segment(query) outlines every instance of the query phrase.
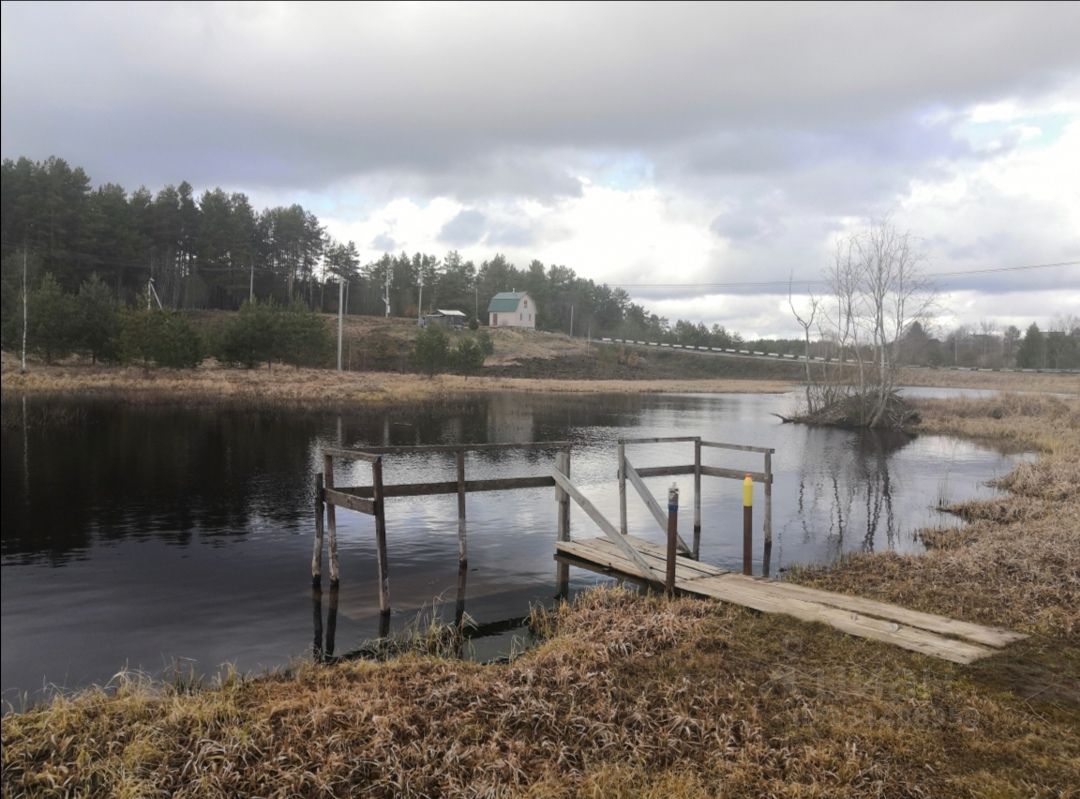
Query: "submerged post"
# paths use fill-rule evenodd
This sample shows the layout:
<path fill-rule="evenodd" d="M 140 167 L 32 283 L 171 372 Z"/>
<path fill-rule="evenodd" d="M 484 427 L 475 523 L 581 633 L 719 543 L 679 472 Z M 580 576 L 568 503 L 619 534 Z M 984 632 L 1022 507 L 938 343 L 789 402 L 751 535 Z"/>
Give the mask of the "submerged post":
<path fill-rule="evenodd" d="M 570 541 L 570 497 L 566 491 L 556 484 L 555 491 L 557 506 L 557 540 L 563 542 Z M 557 567 L 557 596 L 564 599 L 567 595 L 568 591 L 569 566 L 564 561 L 559 561 Z M 569 479 L 570 473 L 570 450 L 563 450 L 556 453 L 555 469 Z"/>
<path fill-rule="evenodd" d="M 752 575 L 752 513 L 753 483 L 751 475 L 747 473 L 744 478 L 743 485 L 743 575 Z"/>
<path fill-rule="evenodd" d="M 458 523 L 459 569 L 464 569 L 467 564 L 466 525 L 466 502 L 464 449 L 458 449 L 455 454 L 456 458 L 457 490 Z"/>
<path fill-rule="evenodd" d="M 620 524 L 619 528 L 622 535 L 628 535 L 627 512 L 626 475 L 626 467 L 625 444 L 620 440 L 617 447 L 618 463 L 618 479 Z"/>
<path fill-rule="evenodd" d="M 699 436 L 694 443 L 694 519 L 692 553 L 694 560 L 700 559 L 701 520 L 701 440 Z"/>
<path fill-rule="evenodd" d="M 763 526 L 764 548 L 766 555 L 763 559 L 763 576 L 769 577 L 770 558 L 772 543 L 772 451 L 766 451 L 764 455 L 764 474 L 765 478 L 764 487 L 764 522 Z"/>
<path fill-rule="evenodd" d="M 336 508 L 332 501 L 326 504 L 326 514 L 329 537 L 330 584 L 333 588 L 339 584 L 339 577 L 336 530 Z M 324 454 L 324 482 L 326 488 L 334 488 L 333 461 L 333 456 L 329 454 Z"/>
<path fill-rule="evenodd" d="M 390 608 L 387 566 L 385 508 L 382 457 L 377 457 L 372 463 L 373 493 L 376 536 L 380 614 L 385 617 L 385 621 L 388 628 Z M 381 619 L 380 630 L 383 625 Z"/>
<path fill-rule="evenodd" d="M 676 573 L 677 533 L 677 527 L 679 496 L 679 489 L 674 482 L 668 492 L 667 550 L 666 555 L 666 590 L 669 595 L 674 594 Z"/>
<path fill-rule="evenodd" d="M 321 577 L 324 524 L 323 518 L 324 510 L 323 474 L 319 472 L 316 476 L 315 509 L 315 532 L 311 567 L 313 588 L 317 589 L 321 588 Z"/>

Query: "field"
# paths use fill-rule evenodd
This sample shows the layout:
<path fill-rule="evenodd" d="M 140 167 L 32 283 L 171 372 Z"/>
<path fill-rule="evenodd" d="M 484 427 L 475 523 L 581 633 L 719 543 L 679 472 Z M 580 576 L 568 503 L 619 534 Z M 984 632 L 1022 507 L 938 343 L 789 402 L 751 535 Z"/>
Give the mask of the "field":
<path fill-rule="evenodd" d="M 909 556 L 882 553 L 848 558 L 832 568 L 796 571 L 789 578 L 979 622 L 1001 624 L 1029 634 L 1030 638 L 970 667 L 957 666 L 815 626 L 720 604 L 607 590 L 589 592 L 572 605 L 534 613 L 533 627 L 544 642 L 507 664 L 485 666 L 436 656 L 444 635 L 416 635 L 411 653 L 390 661 L 298 666 L 287 672 L 249 678 L 227 673 L 207 687 L 151 685 L 134 678 L 119 680 L 113 692 L 91 690 L 3 720 L 3 795 L 202 796 L 483 795 L 504 796 L 1058 797 L 1071 795 L 1080 778 L 1080 546 L 1080 401 L 1031 395 L 920 402 L 924 427 L 1038 450 L 1039 460 L 1021 465 L 1001 482 L 1008 495 L 955 508 L 969 526 L 927 532 L 928 553 Z"/>

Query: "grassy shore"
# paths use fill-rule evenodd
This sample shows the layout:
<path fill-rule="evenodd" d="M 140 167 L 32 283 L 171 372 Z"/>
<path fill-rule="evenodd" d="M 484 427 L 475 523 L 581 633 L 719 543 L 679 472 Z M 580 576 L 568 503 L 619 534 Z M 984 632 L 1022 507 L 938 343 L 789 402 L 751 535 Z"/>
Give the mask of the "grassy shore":
<path fill-rule="evenodd" d="M 485 666 L 413 653 L 384 663 L 303 664 L 288 672 L 250 678 L 227 675 L 215 686 L 191 691 L 124 681 L 112 692 L 90 690 L 2 720 L 3 795 L 151 796 L 435 796 L 440 795 L 646 797 L 716 796 L 839 797 L 1064 797 L 1080 785 L 1080 487 L 1080 400 L 1008 396 L 920 403 L 925 428 L 1034 448 L 1041 455 L 1001 480 L 1008 495 L 956 507 L 970 525 L 927 535 L 932 548 L 923 555 L 874 554 L 850 557 L 830 568 L 797 570 L 790 578 L 965 619 L 1013 627 L 1031 637 L 973 666 L 957 666 L 818 626 L 701 600 L 641 596 L 620 590 L 594 590 L 571 605 L 537 613 L 533 624 L 546 640 L 509 664 Z"/>
<path fill-rule="evenodd" d="M 219 368 L 210 362 L 195 370 L 160 369 L 148 371 L 136 367 L 92 366 L 82 363 L 48 366 L 36 364 L 25 374 L 19 372 L 17 361 L 5 352 L 0 373 L 0 388 L 5 396 L 24 395 L 71 397 L 101 397 L 138 401 L 280 403 L 310 406 L 371 405 L 451 399 L 475 392 L 502 391 L 532 391 L 562 393 L 724 393 L 747 392 L 780 393 L 794 388 L 794 381 L 741 375 L 736 377 L 636 379 L 596 379 L 545 377 L 435 375 L 432 379 L 420 374 L 382 371 L 355 372 L 285 367 L 246 369 Z M 904 385 L 974 388 L 1080 394 L 1080 376 L 1057 374 L 1028 374 L 906 370 L 900 376 Z"/>
<path fill-rule="evenodd" d="M 191 370 L 144 370 L 135 368 L 77 366 L 38 366 L 23 375 L 16 368 L 4 368 L 0 384 L 5 395 L 95 396 L 144 401 L 207 401 L 278 402 L 305 405 L 377 404 L 418 402 L 452 398 L 475 392 L 500 391 L 535 391 L 559 393 L 736 392 L 783 392 L 791 389 L 791 382 L 776 380 L 733 379 L 675 380 L 594 380 L 438 375 L 432 377 L 411 373 L 377 372 L 349 372 L 281 367 L 245 370 L 208 367 Z"/>

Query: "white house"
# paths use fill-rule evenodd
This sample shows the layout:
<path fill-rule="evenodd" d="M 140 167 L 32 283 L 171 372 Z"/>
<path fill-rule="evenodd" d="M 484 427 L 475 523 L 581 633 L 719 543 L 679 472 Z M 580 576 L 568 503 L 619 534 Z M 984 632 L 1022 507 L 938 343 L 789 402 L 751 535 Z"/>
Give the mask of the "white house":
<path fill-rule="evenodd" d="M 514 327 L 536 329 L 536 306 L 529 294 L 525 292 L 499 292 L 491 300 L 488 307 L 489 319 L 489 327 Z"/>

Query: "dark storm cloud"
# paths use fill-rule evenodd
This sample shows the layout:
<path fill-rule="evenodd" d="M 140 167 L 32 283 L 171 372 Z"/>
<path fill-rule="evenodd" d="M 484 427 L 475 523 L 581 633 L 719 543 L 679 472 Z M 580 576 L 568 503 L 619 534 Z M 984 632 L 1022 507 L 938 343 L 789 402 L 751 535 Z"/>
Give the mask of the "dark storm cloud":
<path fill-rule="evenodd" d="M 564 167 L 567 152 L 640 151 L 655 160 L 675 158 L 692 172 L 783 171 L 819 159 L 916 163 L 953 155 L 958 146 L 941 130 L 915 122 L 929 112 L 1051 88 L 1079 62 L 1073 35 L 1080 25 L 1078 5 L 708 5 L 667 3 L 651 5 L 169 5 L 3 4 L 2 155 L 60 155 L 87 167 L 96 178 L 154 185 L 175 180 L 316 190 L 340 178 L 389 174 L 418 193 L 509 194 L 550 197 L 580 190 Z"/>
<path fill-rule="evenodd" d="M 458 247 L 474 244 L 480 240 L 484 233 L 487 220 L 484 214 L 474 209 L 465 209 L 458 213 L 443 226 L 438 235 L 438 240 L 447 244 Z"/>
<path fill-rule="evenodd" d="M 390 234 L 384 232 L 374 237 L 370 245 L 370 249 L 386 252 L 393 252 L 398 248 L 398 244 Z"/>

